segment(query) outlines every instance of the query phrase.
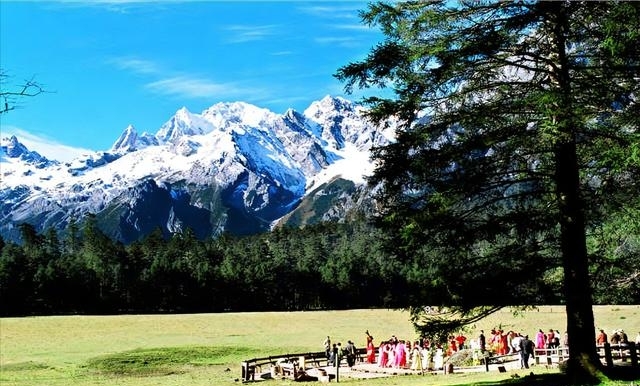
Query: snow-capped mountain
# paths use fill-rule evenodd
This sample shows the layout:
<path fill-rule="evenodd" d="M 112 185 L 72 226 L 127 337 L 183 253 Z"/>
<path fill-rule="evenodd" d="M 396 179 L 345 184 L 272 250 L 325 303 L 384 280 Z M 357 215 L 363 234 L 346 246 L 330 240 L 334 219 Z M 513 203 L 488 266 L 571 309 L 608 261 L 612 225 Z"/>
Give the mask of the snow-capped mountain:
<path fill-rule="evenodd" d="M 51 161 L 29 150 L 14 137 L 2 139 L 0 196 L 2 200 L 0 233 L 5 239 L 17 240 L 17 224 L 28 222 L 40 230 L 50 227 L 64 229 L 71 220 L 80 221 L 88 213 L 94 214 L 102 231 L 126 243 L 136 240 L 159 227 L 166 233 L 177 232 L 189 227 L 200 237 L 213 236 L 223 231 L 239 234 L 253 233 L 267 230 L 276 221 L 292 213 L 309 194 L 323 194 L 323 187 L 340 180 L 349 181 L 350 189 L 364 184 L 364 177 L 373 171 L 369 156 L 372 146 L 388 143 L 392 137 L 365 121 L 362 109 L 345 99 L 328 96 L 310 105 L 302 114 L 292 109 L 281 115 L 243 102 L 218 103 L 200 113 L 193 113 L 182 107 L 154 134 L 138 133 L 132 124 L 127 127 L 109 150 L 86 155 L 66 163 Z M 340 209 L 327 208 L 329 218 L 339 216 Z M 340 206 L 350 201 L 342 194 Z"/>
<path fill-rule="evenodd" d="M 23 163 L 27 163 L 38 169 L 57 164 L 57 161 L 53 161 L 49 160 L 38 153 L 37 152 L 28 150 L 15 136 L 8 138 L 2 138 L 0 145 L 1 152 L 0 153 L 0 162 L 10 162 L 9 159 L 13 159 Z"/>

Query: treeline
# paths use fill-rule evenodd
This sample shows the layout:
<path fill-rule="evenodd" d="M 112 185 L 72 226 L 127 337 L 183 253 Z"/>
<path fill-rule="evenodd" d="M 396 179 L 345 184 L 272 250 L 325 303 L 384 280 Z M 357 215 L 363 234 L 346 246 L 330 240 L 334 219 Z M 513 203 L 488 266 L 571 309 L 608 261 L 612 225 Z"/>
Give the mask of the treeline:
<path fill-rule="evenodd" d="M 83 313 L 97 314 L 130 313 L 256 311 L 276 311 L 381 307 L 400 308 L 410 303 L 411 296 L 423 296 L 431 291 L 423 273 L 430 268 L 404 263 L 397 257 L 382 231 L 365 222 L 337 223 L 323 223 L 301 229 L 281 228 L 262 235 L 238 237 L 225 234 L 215 239 L 199 240 L 190 230 L 167 237 L 158 229 L 143 240 L 126 246 L 110 239 L 97 227 L 95 218 L 87 217 L 82 224 L 73 223 L 60 235 L 53 228 L 39 234 L 32 225 L 20 225 L 22 244 L 0 241 L 0 315 L 5 316 Z M 594 300 L 602 304 L 640 304 L 636 278 L 631 286 L 628 281 L 638 274 L 632 267 L 639 261 L 636 251 L 620 257 L 619 262 L 593 261 Z M 563 302 L 559 294 L 546 294 L 541 303 L 556 304 Z M 447 304 L 442 293 L 433 292 L 433 305 Z M 561 288 L 561 275 L 550 275 L 548 279 L 555 288 Z M 455 273 L 466 268 L 451 266 L 454 281 Z M 463 284 L 473 288 L 473 282 Z"/>
<path fill-rule="evenodd" d="M 52 228 L 39 235 L 30 224 L 20 225 L 22 244 L 0 242 L 0 293 L 1 315 L 16 315 L 74 313 L 104 313 L 207 312 L 275 310 L 341 309 L 359 307 L 393 307 L 398 306 L 402 270 L 383 254 L 382 239 L 375 229 L 364 223 L 341 224 L 327 223 L 300 229 L 279 228 L 267 234 L 245 237 L 222 236 L 212 240 L 198 240 L 190 230 L 165 238 L 159 229 L 141 241 L 125 246 L 110 239 L 97 228 L 94 218 L 88 218 L 80 225 L 72 223 L 62 236 Z"/>

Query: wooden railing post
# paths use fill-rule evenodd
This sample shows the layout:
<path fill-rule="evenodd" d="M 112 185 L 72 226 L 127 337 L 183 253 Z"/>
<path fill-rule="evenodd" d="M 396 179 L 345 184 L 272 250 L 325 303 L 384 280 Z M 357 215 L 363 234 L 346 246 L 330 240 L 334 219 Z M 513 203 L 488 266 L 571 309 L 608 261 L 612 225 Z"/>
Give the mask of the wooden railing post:
<path fill-rule="evenodd" d="M 249 381 L 249 367 L 248 362 L 244 361 L 246 362 L 242 362 L 242 375 L 241 379 L 244 381 Z"/>
<path fill-rule="evenodd" d="M 631 367 L 638 367 L 638 357 L 637 352 L 638 346 L 636 346 L 635 342 L 629 342 L 628 345 L 630 352 Z"/>
<path fill-rule="evenodd" d="M 557 350 L 558 354 L 558 363 L 560 363 L 562 362 L 564 357 L 563 353 L 564 349 L 561 347 L 560 346 Z"/>
<path fill-rule="evenodd" d="M 612 368 L 613 368 L 613 362 L 611 350 L 611 347 L 609 343 L 604 343 L 605 359 L 605 360 L 607 367 Z"/>

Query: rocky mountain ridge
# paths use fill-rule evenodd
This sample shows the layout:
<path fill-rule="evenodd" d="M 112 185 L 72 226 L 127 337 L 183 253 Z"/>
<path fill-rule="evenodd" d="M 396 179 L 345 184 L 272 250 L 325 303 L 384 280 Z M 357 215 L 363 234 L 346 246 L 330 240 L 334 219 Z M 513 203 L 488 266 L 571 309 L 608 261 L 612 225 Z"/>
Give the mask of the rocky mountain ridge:
<path fill-rule="evenodd" d="M 21 144 L 17 138 L 3 138 L 1 146 L 0 235 L 6 239 L 17 240 L 19 223 L 28 222 L 40 230 L 53 227 L 62 231 L 72 219 L 77 222 L 88 214 L 95 215 L 100 228 L 108 235 L 125 243 L 135 241 L 159 227 L 166 234 L 190 228 L 200 237 L 210 237 L 225 231 L 237 234 L 250 234 L 267 230 L 276 222 L 292 218 L 291 213 L 303 207 L 314 212 L 311 220 L 340 219 L 354 202 L 361 202 L 363 198 L 351 199 L 346 191 L 362 193 L 363 177 L 371 173 L 370 149 L 392 141 L 393 123 L 384 131 L 365 120 L 363 109 L 345 99 L 328 96 L 313 103 L 302 113 L 290 109 L 281 115 L 243 102 L 215 104 L 198 114 L 181 107 L 155 134 L 140 133 L 131 125 L 126 128 L 108 151 L 95 152 L 65 163 L 49 160 Z M 327 190 L 335 194 L 336 204 L 323 202 L 322 209 L 302 203 L 313 195 L 327 195 L 323 188 L 333 185 Z M 347 190 L 338 193 L 337 186 Z"/>

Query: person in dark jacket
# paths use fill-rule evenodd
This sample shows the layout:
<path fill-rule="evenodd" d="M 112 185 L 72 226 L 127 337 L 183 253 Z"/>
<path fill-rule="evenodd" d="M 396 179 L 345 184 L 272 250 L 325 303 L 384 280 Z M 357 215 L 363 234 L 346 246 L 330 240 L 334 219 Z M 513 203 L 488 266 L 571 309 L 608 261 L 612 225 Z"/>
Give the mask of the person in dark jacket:
<path fill-rule="evenodd" d="M 534 343 L 529 338 L 527 334 L 520 340 L 519 344 L 521 361 L 521 369 L 529 369 L 529 357 L 534 355 Z"/>
<path fill-rule="evenodd" d="M 345 348 L 345 356 L 346 354 L 347 363 L 349 367 L 353 367 L 355 365 L 356 359 L 356 348 L 354 343 L 350 340 L 349 340 Z"/>

